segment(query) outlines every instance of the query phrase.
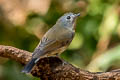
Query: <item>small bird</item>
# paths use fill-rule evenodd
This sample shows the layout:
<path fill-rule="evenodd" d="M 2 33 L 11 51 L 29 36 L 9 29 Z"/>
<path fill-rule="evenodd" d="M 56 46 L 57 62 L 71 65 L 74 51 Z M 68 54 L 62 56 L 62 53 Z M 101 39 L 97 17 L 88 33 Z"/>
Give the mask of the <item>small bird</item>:
<path fill-rule="evenodd" d="M 40 41 L 40 42 L 36 48 L 35 49 L 32 55 L 32 57 L 30 61 L 28 63 L 24 68 L 22 71 L 23 73 L 27 73 L 31 72 L 31 71 L 34 66 L 39 60 L 40 59 L 45 57 L 54 56 L 55 56 L 61 53 L 66 50 L 66 49 L 69 45 L 73 39 L 73 38 L 75 34 L 75 25 L 76 19 L 79 15 L 80 17 L 80 13 L 76 14 L 69 12 L 71 13 L 67 13 L 65 14 L 57 20 L 56 24 L 51 28 L 47 31 Z"/>

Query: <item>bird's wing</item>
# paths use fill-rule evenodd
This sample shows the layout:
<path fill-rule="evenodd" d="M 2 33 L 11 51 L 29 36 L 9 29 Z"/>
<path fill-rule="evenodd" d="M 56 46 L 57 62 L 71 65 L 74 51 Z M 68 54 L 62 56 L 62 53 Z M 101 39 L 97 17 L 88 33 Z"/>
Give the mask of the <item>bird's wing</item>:
<path fill-rule="evenodd" d="M 49 30 L 42 39 L 39 44 L 36 48 L 33 53 L 33 56 L 31 57 L 36 58 L 40 58 L 38 57 L 43 56 L 50 53 L 55 50 L 57 50 L 57 49 L 62 47 L 69 43 L 70 43 L 72 38 L 70 37 L 68 37 L 69 32 L 68 34 L 68 32 L 64 33 L 60 33 L 60 36 L 59 33 L 56 33 L 60 30 L 58 29 L 54 29 L 56 28 Z"/>
<path fill-rule="evenodd" d="M 39 57 L 44 55 L 44 53 L 48 50 L 45 50 L 45 46 L 46 47 L 50 45 L 55 43 L 57 41 L 53 40 L 48 40 L 45 36 L 40 42 L 36 48 L 35 49 L 32 56 L 34 58 L 39 58 Z"/>

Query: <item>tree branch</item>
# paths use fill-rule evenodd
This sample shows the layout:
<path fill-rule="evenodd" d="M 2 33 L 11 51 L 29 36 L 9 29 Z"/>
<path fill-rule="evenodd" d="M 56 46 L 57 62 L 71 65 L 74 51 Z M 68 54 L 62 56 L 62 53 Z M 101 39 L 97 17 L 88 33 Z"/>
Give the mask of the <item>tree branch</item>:
<path fill-rule="evenodd" d="M 83 70 L 80 69 L 75 67 L 68 63 L 64 63 L 62 60 L 57 57 L 48 57 L 44 58 L 40 59 L 40 60 L 33 69 L 31 73 L 33 76 L 41 78 L 43 80 L 120 80 L 120 69 L 115 70 L 108 72 L 103 72 L 95 73 Z M 0 56 L 3 57 L 15 60 L 20 63 L 22 64 L 26 64 L 30 59 L 31 57 L 31 53 L 27 51 L 21 50 L 13 47 L 0 45 Z"/>

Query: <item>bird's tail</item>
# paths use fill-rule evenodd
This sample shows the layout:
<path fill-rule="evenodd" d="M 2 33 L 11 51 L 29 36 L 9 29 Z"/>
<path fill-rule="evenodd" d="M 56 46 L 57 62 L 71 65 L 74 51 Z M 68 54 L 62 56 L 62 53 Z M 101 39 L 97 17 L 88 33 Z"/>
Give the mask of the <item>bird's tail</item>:
<path fill-rule="evenodd" d="M 29 73 L 32 69 L 35 64 L 35 62 L 37 58 L 34 58 L 30 60 L 27 64 L 22 71 L 24 73 Z"/>

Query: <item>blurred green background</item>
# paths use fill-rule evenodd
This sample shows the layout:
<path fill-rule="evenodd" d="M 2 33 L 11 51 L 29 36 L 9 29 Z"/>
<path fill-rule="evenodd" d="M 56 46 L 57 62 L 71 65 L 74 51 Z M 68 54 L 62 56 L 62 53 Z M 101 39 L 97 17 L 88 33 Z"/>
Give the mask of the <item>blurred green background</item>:
<path fill-rule="evenodd" d="M 61 56 L 63 58 L 70 63 L 77 67 L 94 72 L 102 72 L 120 68 L 120 19 L 119 21 L 120 15 L 120 1 L 118 0 L 0 0 L 0 45 L 7 45 L 16 47 L 25 50 L 32 52 L 39 42 L 39 41 L 46 31 L 55 24 L 57 19 L 65 13 L 68 12 L 81 13 L 81 15 L 77 20 L 76 30 L 76 34 L 74 39 L 69 47 Z M 7 59 L 0 57 L 0 80 L 40 80 L 37 78 L 33 77 L 30 75 L 22 74 L 21 71 L 23 67 L 22 65 L 12 60 Z"/>

